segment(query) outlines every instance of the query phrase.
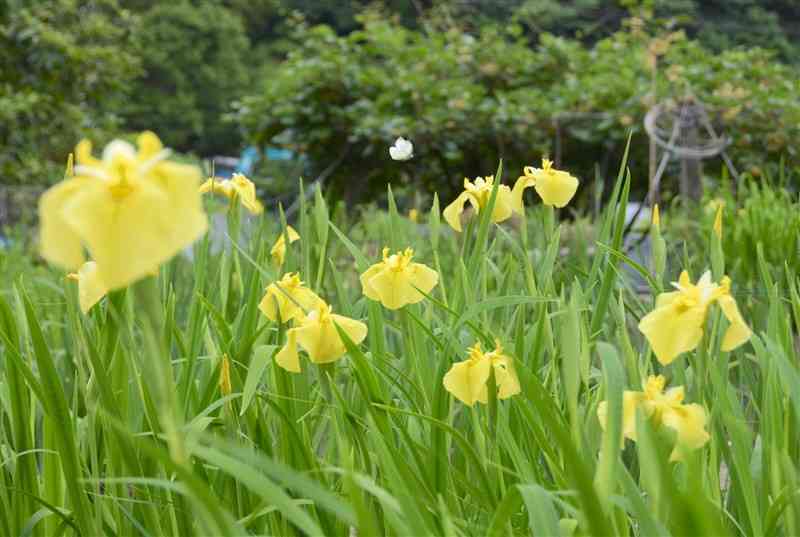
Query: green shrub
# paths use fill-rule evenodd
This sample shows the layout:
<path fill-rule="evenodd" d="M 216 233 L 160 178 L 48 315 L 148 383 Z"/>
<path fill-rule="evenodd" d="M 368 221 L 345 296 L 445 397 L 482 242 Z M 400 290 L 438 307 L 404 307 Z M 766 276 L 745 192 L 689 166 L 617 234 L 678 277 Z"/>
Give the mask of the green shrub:
<path fill-rule="evenodd" d="M 721 119 L 734 142 L 731 154 L 741 169 L 785 154 L 789 167 L 799 164 L 795 141 L 800 139 L 800 103 L 796 98 L 799 83 L 796 73 L 762 49 L 730 50 L 715 55 L 680 32 L 667 32 L 648 20 L 630 19 L 622 30 L 586 49 L 579 41 L 542 34 L 535 48 L 530 48 L 519 26 L 485 27 L 473 35 L 454 27 L 428 33 L 410 30 L 371 11 L 361 18 L 363 29 L 341 37 L 327 27 L 298 25 L 294 35 L 296 46 L 284 63 L 266 75 L 239 103 L 233 119 L 242 125 L 250 141 L 283 145 L 308 155 L 318 172 L 342 158 L 331 179 L 339 193 L 367 196 L 379 191 L 386 180 L 429 185 L 429 191 L 456 188 L 465 176 L 490 174 L 496 157 L 502 157 L 511 176 L 525 165 L 536 164 L 543 153 L 553 155 L 557 119 L 563 144 L 563 164 L 586 180 L 593 177 L 596 163 L 606 172 L 609 153 L 620 152 L 629 128 L 637 138 L 632 163 L 637 191 L 646 189 L 647 149 L 642 123 L 645 112 L 657 102 L 691 93 L 707 103 L 714 119 Z M 399 166 L 388 158 L 387 148 L 397 135 L 413 139 L 416 158 Z"/>
<path fill-rule="evenodd" d="M 8 9 L 0 9 L 0 174 L 4 184 L 39 184 L 57 181 L 62 177 L 66 156 L 83 134 L 91 130 L 97 137 L 119 126 L 118 110 L 131 81 L 138 71 L 138 60 L 130 48 L 131 31 L 136 19 L 115 0 L 54 0 L 49 2 L 12 2 Z"/>
<path fill-rule="evenodd" d="M 239 132 L 235 125 L 221 122 L 221 115 L 229 108 L 229 103 L 245 89 L 248 79 L 248 65 L 259 63 L 257 59 L 249 55 L 250 46 L 241 19 L 225 7 L 211 3 L 157 3 L 143 13 L 140 30 L 136 37 L 136 51 L 142 62 L 145 74 L 134 82 L 131 94 L 131 102 L 124 108 L 127 127 L 132 130 L 157 129 L 165 144 L 180 150 L 190 150 L 205 154 L 239 150 L 240 144 Z"/>

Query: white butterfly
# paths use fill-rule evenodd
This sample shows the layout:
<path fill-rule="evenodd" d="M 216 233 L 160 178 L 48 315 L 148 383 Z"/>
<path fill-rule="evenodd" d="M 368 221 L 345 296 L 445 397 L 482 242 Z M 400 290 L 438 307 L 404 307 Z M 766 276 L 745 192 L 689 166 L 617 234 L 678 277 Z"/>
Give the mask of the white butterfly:
<path fill-rule="evenodd" d="M 405 161 L 411 159 L 413 156 L 413 144 L 408 140 L 400 137 L 395 141 L 394 145 L 389 148 L 390 157 L 394 160 Z"/>

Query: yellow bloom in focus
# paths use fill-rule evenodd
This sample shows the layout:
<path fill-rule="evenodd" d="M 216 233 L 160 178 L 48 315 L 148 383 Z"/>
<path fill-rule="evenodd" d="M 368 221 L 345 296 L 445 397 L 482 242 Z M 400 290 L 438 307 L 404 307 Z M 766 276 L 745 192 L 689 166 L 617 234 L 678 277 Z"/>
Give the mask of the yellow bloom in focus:
<path fill-rule="evenodd" d="M 271 254 L 274 264 L 279 267 L 283 265 L 285 259 L 286 249 L 286 242 L 285 244 L 286 235 L 288 235 L 289 241 L 290 244 L 300 239 L 300 236 L 292 226 L 286 226 L 286 233 L 282 232 L 272 247 Z"/>
<path fill-rule="evenodd" d="M 482 352 L 480 342 L 468 349 L 468 356 L 467 360 L 455 363 L 444 377 L 443 382 L 445 389 L 458 399 L 469 406 L 473 406 L 476 401 L 486 404 L 488 400 L 488 390 L 487 386 L 492 368 L 494 373 L 498 399 L 505 399 L 520 393 L 520 384 L 513 366 L 513 359 L 503 354 L 501 345 L 497 341 L 495 350 L 487 353 Z"/>
<path fill-rule="evenodd" d="M 640 320 L 639 329 L 645 336 L 661 364 L 666 365 L 670 363 L 680 354 L 695 349 L 701 341 L 708 310 L 711 304 L 718 303 L 730 324 L 724 335 L 721 347 L 722 351 L 730 351 L 748 341 L 752 333 L 740 314 L 734 298 L 730 294 L 730 278 L 724 277 L 720 284 L 712 283 L 710 272 L 705 272 L 696 285 L 692 284 L 688 272 L 683 271 L 678 282 L 672 284 L 678 291 L 662 293 L 657 297 L 655 309 Z"/>
<path fill-rule="evenodd" d="M 78 287 L 79 303 L 81 311 L 85 314 L 107 293 L 107 290 L 99 278 L 97 264 L 93 261 L 88 261 L 81 266 L 77 272 L 68 274 L 67 278 L 78 282 Z"/>
<path fill-rule="evenodd" d="M 576 193 L 579 183 L 578 179 L 567 172 L 553 168 L 551 160 L 543 159 L 541 169 L 530 167 L 525 167 L 523 176 L 519 177 L 514 186 L 512 195 L 514 210 L 521 214 L 524 210 L 523 197 L 525 189 L 533 186 L 544 204 L 561 208 L 567 205 Z"/>
<path fill-rule="evenodd" d="M 260 310 L 271 321 L 287 322 L 293 319 L 302 319 L 305 315 L 305 310 L 312 310 L 325 302 L 301 281 L 298 273 L 287 273 L 279 281 L 272 283 L 266 288 L 266 292 L 259 305 Z"/>
<path fill-rule="evenodd" d="M 708 419 L 705 410 L 700 404 L 682 404 L 685 395 L 683 386 L 671 388 L 664 392 L 666 382 L 664 376 L 649 376 L 644 391 L 623 391 L 623 413 L 622 432 L 624 437 L 636 441 L 637 409 L 641 409 L 645 417 L 650 420 L 655 428 L 664 426 L 675 431 L 677 435 L 675 448 L 671 455 L 671 460 L 679 460 L 683 452 L 700 448 L 711 438 L 705 428 Z M 607 402 L 603 401 L 598 407 L 598 418 L 605 431 L 607 424 Z"/>
<path fill-rule="evenodd" d="M 437 284 L 439 280 L 439 273 L 423 264 L 412 262 L 413 250 L 409 247 L 405 251 L 389 255 L 389 248 L 383 248 L 383 261 L 373 265 L 364 272 L 360 278 L 364 295 L 372 300 L 379 301 L 388 309 L 398 309 L 408 304 L 413 304 L 419 302 L 425 298 L 423 293 L 428 294 Z"/>
<path fill-rule="evenodd" d="M 332 313 L 331 307 L 323 303 L 306 315 L 295 319 L 297 325 L 287 331 L 287 341 L 285 345 L 275 356 L 276 363 L 283 368 L 290 372 L 299 373 L 301 369 L 297 345 L 306 351 L 311 361 L 317 364 L 331 363 L 337 360 L 346 353 L 346 348 L 337 330 L 336 325 L 356 344 L 364 340 L 367 334 L 367 326 L 362 322 Z"/>
<path fill-rule="evenodd" d="M 477 177 L 474 182 L 464 178 L 464 191 L 449 205 L 443 211 L 444 218 L 453 229 L 458 232 L 462 231 L 460 217 L 464 210 L 464 206 L 468 201 L 477 213 L 488 204 L 491 196 L 494 184 L 494 176 Z M 512 200 L 511 191 L 507 185 L 499 185 L 491 218 L 491 222 L 498 223 L 509 218 L 512 214 Z"/>
<path fill-rule="evenodd" d="M 39 202 L 41 253 L 50 262 L 74 270 L 84 264 L 84 247 L 97 264 L 97 277 L 109 291 L 123 287 L 145 276 L 202 235 L 207 230 L 207 221 L 197 189 L 201 174 L 196 167 L 167 161 L 168 152 L 154 133 L 146 132 L 137 137 L 138 151 L 126 141 L 114 140 L 104 148 L 102 160 L 92 157 L 90 141 L 84 140 L 76 147 L 75 175 L 46 190 Z"/>
<path fill-rule="evenodd" d="M 222 195 L 231 200 L 238 200 L 247 210 L 253 214 L 259 214 L 263 212 L 263 206 L 256 196 L 255 185 L 245 176 L 238 173 L 234 173 L 231 179 L 226 179 L 222 180 L 214 177 L 207 179 L 200 187 L 199 192 L 202 194 L 209 192 Z"/>

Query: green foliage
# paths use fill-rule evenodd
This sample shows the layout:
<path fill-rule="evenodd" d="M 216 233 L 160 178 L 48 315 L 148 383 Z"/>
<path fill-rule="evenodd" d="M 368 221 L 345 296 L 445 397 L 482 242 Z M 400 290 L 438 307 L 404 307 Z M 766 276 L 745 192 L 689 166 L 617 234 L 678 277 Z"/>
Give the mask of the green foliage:
<path fill-rule="evenodd" d="M 735 140 L 730 154 L 741 169 L 785 153 L 789 167 L 800 165 L 796 146 L 800 136 L 800 102 L 796 98 L 800 82 L 797 73 L 760 49 L 731 49 L 716 55 L 681 32 L 668 32 L 655 22 L 631 18 L 624 31 L 619 31 L 588 48 L 573 40 L 542 33 L 535 48 L 530 48 L 519 26 L 511 25 L 502 29 L 486 26 L 472 35 L 454 27 L 428 33 L 410 30 L 372 11 L 361 18 L 364 29 L 339 37 L 329 27 L 298 25 L 294 35 L 295 46 L 284 63 L 269 72 L 239 104 L 235 118 L 253 142 L 283 145 L 309 156 L 318 173 L 345 155 L 333 173 L 336 192 L 350 195 L 373 196 L 389 178 L 447 191 L 459 185 L 463 176 L 491 174 L 492 164 L 500 155 L 514 174 L 525 165 L 536 164 L 542 154 L 554 156 L 556 133 L 561 133 L 563 164 L 586 180 L 594 176 L 595 163 L 600 162 L 602 176 L 608 176 L 608 155 L 615 147 L 619 151 L 630 127 L 634 133 L 633 176 L 647 177 L 646 137 L 641 126 L 645 112 L 658 101 L 695 95 L 708 104 L 712 116 L 723 123 L 725 132 Z M 416 159 L 399 165 L 388 159 L 387 149 L 397 135 L 410 138 L 415 144 Z M 640 193 L 647 185 L 640 181 L 632 187 Z M 358 193 L 348 186 L 358 182 Z"/>
<path fill-rule="evenodd" d="M 89 129 L 98 137 L 115 129 L 121 124 L 118 114 L 131 81 L 139 71 L 139 61 L 129 45 L 135 18 L 115 0 L 58 0 L 40 2 L 13 1 L 0 11 L 0 174 L 5 184 L 45 184 L 61 179 L 67 154 Z"/>
<path fill-rule="evenodd" d="M 733 283 L 739 310 L 757 335 L 731 353 L 718 350 L 725 320 L 711 314 L 700 347 L 662 368 L 636 330 L 637 320 L 651 308 L 656 289 L 642 293 L 618 266 L 629 186 L 622 166 L 609 204 L 595 219 L 578 221 L 595 229 L 595 254 L 577 246 L 585 234 L 560 226 L 548 234 L 551 220 L 542 206 L 529 207 L 519 226 L 489 224 L 489 207 L 460 234 L 440 225 L 438 205 L 418 224 L 401 217 L 392 202 L 388 212 L 329 210 L 321 191 L 301 207 L 296 227 L 302 238 L 288 247 L 285 266 L 274 267 L 268 249 L 284 228 L 273 216 L 248 217 L 229 211 L 230 223 L 249 224 L 250 234 L 230 233 L 236 244 L 219 251 L 208 236 L 161 268 L 159 275 L 108 295 L 85 316 L 78 311 L 76 285 L 54 270 L 26 274 L 24 282 L 5 282 L 0 297 L 0 452 L 0 535 L 311 535 L 572 536 L 797 535 L 800 528 L 798 476 L 800 451 L 800 378 L 796 337 L 800 312 L 796 266 L 772 266 L 776 274 L 738 275 Z M 295 269 L 337 312 L 366 321 L 370 335 L 360 346 L 347 341 L 348 355 L 322 368 L 303 358 L 303 373 L 293 375 L 276 366 L 273 355 L 286 341 L 286 326 L 267 321 L 257 310 L 266 284 Z M 642 414 L 636 443 L 620 436 L 626 390 L 640 390 L 643 377 L 660 373 L 685 390 L 685 401 L 707 409 L 709 441 L 679 462 L 669 461 L 673 438 L 655 429 L 659 418 Z M 472 343 L 500 339 L 520 379 L 522 394 L 467 408 L 444 390 L 441 377 Z M 415 260 L 438 268 L 441 280 L 425 301 L 392 312 L 363 297 L 358 276 L 386 244 L 415 248 Z M 690 246 L 683 260 L 672 254 L 667 275 L 649 274 L 653 287 L 668 285 L 683 267 L 698 275 L 709 265 L 707 248 Z M 790 206 L 763 188 L 746 199 L 763 198 L 746 208 L 763 216 L 769 203 Z M 676 220 L 693 218 L 678 207 L 661 225 L 669 233 Z M 608 401 L 606 432 L 596 416 L 599 402 Z M 224 360 L 230 365 L 230 394 L 220 381 Z M 770 290 L 758 296 L 738 291 L 757 285 Z M 678 232 L 667 237 L 672 251 L 680 245 Z"/>
<path fill-rule="evenodd" d="M 142 14 L 140 27 L 135 39 L 135 50 L 143 65 L 144 75 L 136 80 L 131 89 L 131 99 L 124 109 L 127 128 L 134 130 L 155 129 L 166 144 L 180 150 L 194 150 L 202 154 L 236 152 L 240 146 L 239 132 L 235 125 L 221 122 L 221 116 L 233 100 L 245 90 L 248 82 L 248 68 L 258 63 L 258 59 L 249 55 L 250 45 L 240 18 L 228 9 L 212 2 L 191 3 L 182 1 L 174 3 L 157 3 Z"/>

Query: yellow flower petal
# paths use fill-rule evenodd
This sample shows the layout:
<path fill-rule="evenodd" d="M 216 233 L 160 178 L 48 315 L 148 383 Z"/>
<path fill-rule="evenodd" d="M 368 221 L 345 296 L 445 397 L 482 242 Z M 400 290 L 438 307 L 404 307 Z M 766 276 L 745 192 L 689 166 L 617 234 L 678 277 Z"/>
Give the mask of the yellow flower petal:
<path fill-rule="evenodd" d="M 524 213 L 524 193 L 526 189 L 534 186 L 535 182 L 534 178 L 528 175 L 523 175 L 518 178 L 514 185 L 512 192 L 512 203 L 514 211 L 520 214 Z"/>
<path fill-rule="evenodd" d="M 383 252 L 384 259 L 379 263 L 373 265 L 362 274 L 360 278 L 364 294 L 370 299 L 379 301 L 389 309 L 398 309 L 406 305 L 419 302 L 437 285 L 439 276 L 437 272 L 422 264 L 410 262 L 413 256 L 413 250 L 409 249 L 390 256 L 389 249 L 385 248 Z"/>
<path fill-rule="evenodd" d="M 301 367 L 299 357 L 297 350 L 296 333 L 297 328 L 292 328 L 287 331 L 287 341 L 283 348 L 275 355 L 275 362 L 281 367 L 290 372 L 297 373 L 301 373 Z"/>
<path fill-rule="evenodd" d="M 129 143 L 119 140 L 111 141 L 103 151 L 103 160 L 98 160 L 91 155 L 91 144 L 83 140 L 76 148 L 76 176 L 50 188 L 40 199 L 40 210 L 43 256 L 55 263 L 75 269 L 83 260 L 83 248 L 87 248 L 97 264 L 98 276 L 108 290 L 123 287 L 151 273 L 176 253 L 190 244 L 206 231 L 207 223 L 197 190 L 200 178 L 198 168 L 164 161 L 166 154 L 154 133 L 145 133 L 139 137 L 139 152 Z"/>
<path fill-rule="evenodd" d="M 494 369 L 495 381 L 498 388 L 497 398 L 501 399 L 505 399 L 522 392 L 517 375 L 514 369 L 512 361 L 509 357 L 502 355 L 494 359 L 492 364 Z"/>
<path fill-rule="evenodd" d="M 487 393 L 486 383 L 489 377 L 491 364 L 489 360 L 480 360 L 476 361 L 470 359 L 453 364 L 451 368 L 443 379 L 443 385 L 448 392 L 468 406 L 473 406 L 475 402 L 486 402 L 488 398 Z"/>
<path fill-rule="evenodd" d="M 363 294 L 372 300 L 377 301 L 381 300 L 379 293 L 371 284 L 371 279 L 384 270 L 384 265 L 382 261 L 381 263 L 377 263 L 368 268 L 365 272 L 361 274 L 360 279 Z"/>
<path fill-rule="evenodd" d="M 367 334 L 367 328 L 364 323 L 335 314 L 327 313 L 320 316 L 309 315 L 303 325 L 296 329 L 296 335 L 298 343 L 308 354 L 312 362 L 319 364 L 334 362 L 346 353 L 346 348 L 336 328 L 336 323 L 356 345 L 363 341 Z"/>
<path fill-rule="evenodd" d="M 68 225 L 63 213 L 64 207 L 76 193 L 87 186 L 91 179 L 81 178 L 74 178 L 62 182 L 52 187 L 43 194 L 39 201 L 41 255 L 50 262 L 68 269 L 77 269 L 82 265 L 85 259 L 80 235 Z"/>
<path fill-rule="evenodd" d="M 505 185 L 500 185 L 496 196 L 494 208 L 491 219 L 492 223 L 499 223 L 507 219 L 512 215 L 514 203 L 511 189 Z"/>
<path fill-rule="evenodd" d="M 255 185 L 245 176 L 238 173 L 234 173 L 231 179 L 231 183 L 238 196 L 240 203 L 253 214 L 259 214 L 263 212 L 263 206 L 257 198 L 255 190 Z"/>
<path fill-rule="evenodd" d="M 88 261 L 82 265 L 76 274 L 70 274 L 69 276 L 78 281 L 78 292 L 80 309 L 85 314 L 107 293 L 106 289 L 98 274 L 97 265 L 94 261 Z"/>
<path fill-rule="evenodd" d="M 671 363 L 678 355 L 695 349 L 699 344 L 703 335 L 703 327 L 705 320 L 705 308 L 697 306 L 685 308 L 673 301 L 667 305 L 660 307 L 643 317 L 639 324 L 639 330 L 645 335 L 659 362 L 664 365 Z"/>
<path fill-rule="evenodd" d="M 539 169 L 531 167 L 524 167 L 524 175 L 517 180 L 514 189 L 514 210 L 521 213 L 524 209 L 523 202 L 524 189 L 533 186 L 544 204 L 561 208 L 567 205 L 575 194 L 579 184 L 579 180 L 567 172 L 552 168 L 552 162 L 547 159 L 542 159 L 543 167 Z"/>
<path fill-rule="evenodd" d="M 274 244 L 270 252 L 274 263 L 277 266 L 282 266 L 285 260 L 286 249 L 285 238 L 288 234 L 290 244 L 300 239 L 300 237 L 296 230 L 291 226 L 286 226 L 286 233 L 281 232 L 281 233 Z"/>
<path fill-rule="evenodd" d="M 462 228 L 460 218 L 464 210 L 464 206 L 470 199 L 470 194 L 467 192 L 463 192 L 450 204 L 443 210 L 443 217 L 451 227 L 457 232 L 461 232 Z"/>
<path fill-rule="evenodd" d="M 320 297 L 304 285 L 297 273 L 289 273 L 284 275 L 282 279 L 269 285 L 259 305 L 260 311 L 269 319 L 274 322 L 287 322 L 294 319 L 302 319 L 308 310 L 313 310 L 325 303 Z"/>
<path fill-rule="evenodd" d="M 546 205 L 550 205 L 561 208 L 567 205 L 576 193 L 579 184 L 577 179 L 566 172 L 556 171 L 554 173 L 545 175 L 537 180 L 534 188 Z"/>
<path fill-rule="evenodd" d="M 717 300 L 725 316 L 730 324 L 725 333 L 723 339 L 721 346 L 721 350 L 726 351 L 730 351 L 747 342 L 752 335 L 752 331 L 742 317 L 734 298 L 728 294 L 719 297 Z"/>
<path fill-rule="evenodd" d="M 683 452 L 700 448 L 709 441 L 710 435 L 705 429 L 707 418 L 705 410 L 700 404 L 688 404 L 674 407 L 664 411 L 662 417 L 662 424 L 676 431 L 677 435 L 676 446 L 671 455 L 670 460 L 681 460 Z"/>

